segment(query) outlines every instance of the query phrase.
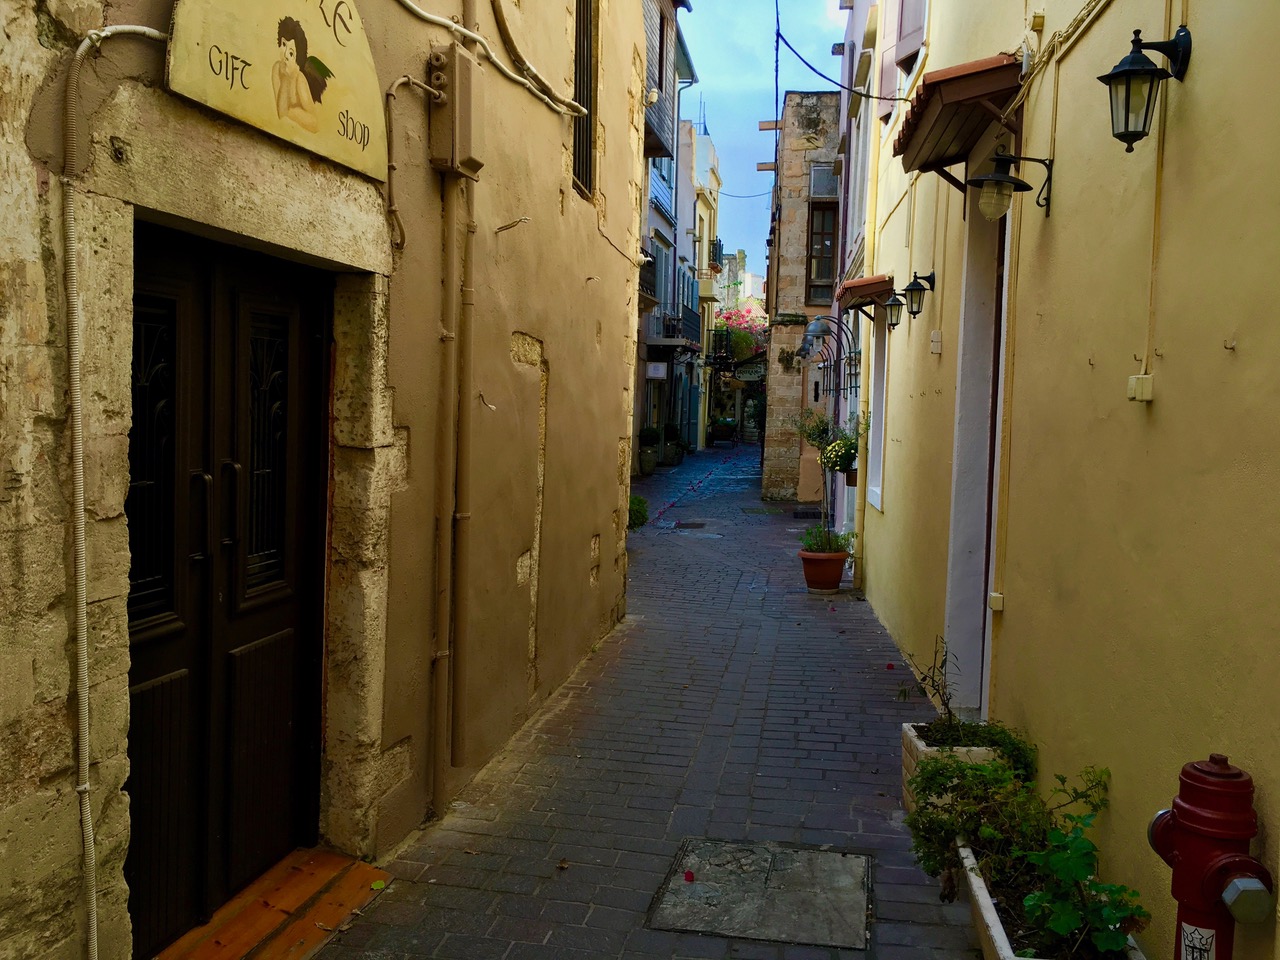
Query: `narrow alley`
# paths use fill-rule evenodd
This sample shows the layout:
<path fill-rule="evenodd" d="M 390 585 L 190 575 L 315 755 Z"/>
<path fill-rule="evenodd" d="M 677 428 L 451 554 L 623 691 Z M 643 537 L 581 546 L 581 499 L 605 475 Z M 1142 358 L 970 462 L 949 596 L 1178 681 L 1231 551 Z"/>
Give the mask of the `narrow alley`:
<path fill-rule="evenodd" d="M 795 556 L 798 522 L 789 508 L 760 502 L 759 447 L 710 448 L 675 469 L 635 481 L 633 491 L 649 499 L 650 522 L 629 536 L 628 616 L 454 803 L 448 815 L 411 840 L 387 867 L 398 878 L 372 906 L 322 952 L 322 959 L 440 957 L 474 960 L 595 960 L 639 957 L 822 960 L 870 956 L 878 960 L 939 960 L 972 956 L 967 905 L 938 903 L 937 885 L 915 867 L 899 801 L 899 733 L 901 722 L 926 717 L 931 709 L 918 697 L 903 703 L 898 687 L 910 675 L 869 607 L 847 590 L 832 598 L 808 595 Z M 869 952 L 657 930 L 647 923 L 648 912 L 685 838 L 780 842 L 870 855 Z"/>

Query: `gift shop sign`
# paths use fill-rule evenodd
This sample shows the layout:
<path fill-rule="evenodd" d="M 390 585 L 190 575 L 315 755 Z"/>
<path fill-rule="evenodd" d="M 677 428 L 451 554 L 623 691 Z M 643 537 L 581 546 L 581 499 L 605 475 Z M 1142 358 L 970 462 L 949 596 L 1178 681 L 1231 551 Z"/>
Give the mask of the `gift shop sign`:
<path fill-rule="evenodd" d="M 386 138 L 381 90 L 361 18 L 351 0 L 177 0 L 168 47 L 166 81 L 171 91 L 379 180 L 385 180 L 387 168 Z"/>

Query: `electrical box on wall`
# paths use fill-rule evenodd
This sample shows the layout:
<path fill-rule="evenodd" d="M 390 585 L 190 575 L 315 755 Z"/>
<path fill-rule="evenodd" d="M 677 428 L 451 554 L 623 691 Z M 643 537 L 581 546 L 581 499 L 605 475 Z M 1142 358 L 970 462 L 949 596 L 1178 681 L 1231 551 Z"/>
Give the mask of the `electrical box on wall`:
<path fill-rule="evenodd" d="M 1132 376 L 1128 378 L 1127 396 L 1129 400 L 1141 402 L 1151 402 L 1153 398 L 1153 376 L 1149 374 Z"/>
<path fill-rule="evenodd" d="M 484 161 L 480 158 L 484 150 L 483 133 L 484 105 L 482 73 L 476 58 L 457 42 L 433 46 L 428 61 L 428 84 L 444 95 L 438 100 L 429 100 L 429 125 L 428 150 L 430 163 L 434 168 L 477 180 Z"/>

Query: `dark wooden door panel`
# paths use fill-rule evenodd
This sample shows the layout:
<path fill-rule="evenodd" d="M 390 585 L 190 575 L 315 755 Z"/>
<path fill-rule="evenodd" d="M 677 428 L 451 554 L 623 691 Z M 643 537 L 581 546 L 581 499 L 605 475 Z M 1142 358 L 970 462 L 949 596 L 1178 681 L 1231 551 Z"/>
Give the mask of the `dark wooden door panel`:
<path fill-rule="evenodd" d="M 236 841 L 230 849 L 229 882 L 234 889 L 246 884 L 294 849 L 296 837 L 295 818 L 297 785 L 292 772 L 296 750 L 296 656 L 294 631 L 288 630 L 233 651 L 229 657 L 229 709 L 231 720 L 228 781 L 228 807 Z"/>
<path fill-rule="evenodd" d="M 201 781 L 198 753 L 188 748 L 193 740 L 194 696 L 190 671 L 182 670 L 136 686 L 130 692 L 131 729 L 129 747 L 131 762 L 129 786 L 132 835 L 124 873 L 129 887 L 135 956 L 151 957 L 155 951 L 203 919 L 203 876 L 192 866 L 198 863 L 198 840 L 201 830 L 198 785 Z"/>
<path fill-rule="evenodd" d="M 130 436 L 131 664 L 130 792 L 134 813 L 128 866 L 136 957 L 145 957 L 210 913 L 295 846 L 315 841 L 318 814 L 321 606 L 327 492 L 329 277 L 316 271 L 138 223 L 135 257 L 134 420 Z"/>

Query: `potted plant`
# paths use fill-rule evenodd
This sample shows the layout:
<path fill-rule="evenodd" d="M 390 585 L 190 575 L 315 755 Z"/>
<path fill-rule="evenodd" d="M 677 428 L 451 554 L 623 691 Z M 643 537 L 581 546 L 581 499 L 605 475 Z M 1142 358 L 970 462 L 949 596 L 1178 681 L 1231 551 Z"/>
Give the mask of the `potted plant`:
<path fill-rule="evenodd" d="M 654 472 L 658 461 L 658 447 L 661 435 L 657 427 L 647 426 L 641 428 L 638 433 L 639 453 L 639 466 L 641 475 L 648 476 Z"/>
<path fill-rule="evenodd" d="M 830 442 L 819 455 L 819 461 L 824 470 L 844 473 L 846 486 L 857 486 L 857 460 L 858 442 L 856 437 L 842 436 Z"/>
<path fill-rule="evenodd" d="M 917 859 L 928 874 L 942 877 L 942 900 L 955 900 L 961 875 L 968 886 L 976 925 L 986 960 L 1012 960 L 1013 956 L 1051 960 L 1130 960 L 1141 955 L 1130 937 L 1150 921 L 1135 892 L 1122 885 L 1105 883 L 1098 878 L 1097 847 L 1085 834 L 1106 804 L 1107 769 L 1086 768 L 1074 783 L 1057 775 L 1057 786 L 1044 798 L 1033 782 L 1000 757 L 985 763 L 969 763 L 953 753 L 924 759 L 911 783 L 920 804 L 907 818 Z"/>
<path fill-rule="evenodd" d="M 910 814 L 917 802 L 910 783 L 923 758 L 951 753 L 968 762 L 986 762 L 1000 756 L 1025 780 L 1033 779 L 1036 765 L 1035 747 L 1016 732 L 999 723 L 964 720 L 954 712 L 947 671 L 950 660 L 944 637 L 938 636 L 935 641 L 932 662 L 924 668 L 912 655 L 906 657 L 916 676 L 915 683 L 919 690 L 931 699 L 940 712 L 938 717 L 926 723 L 907 722 L 902 725 L 902 770 L 903 808 Z M 899 694 L 904 700 L 910 693 L 905 687 Z"/>
<path fill-rule="evenodd" d="M 854 532 L 840 533 L 831 528 L 827 478 L 829 469 L 822 456 L 835 434 L 830 417 L 823 411 L 806 407 L 799 414 L 789 418 L 788 423 L 794 428 L 804 441 L 819 450 L 819 464 L 823 472 L 823 481 L 821 485 L 820 524 L 808 528 L 802 532 L 800 556 L 807 587 L 811 593 L 830 594 L 838 590 L 849 555 L 849 547 L 856 536 Z"/>
<path fill-rule="evenodd" d="M 824 523 L 807 527 L 801 534 L 801 547 L 799 554 L 808 592 L 818 594 L 835 594 L 838 590 L 849 555 L 849 548 L 856 533 L 839 533 L 832 530 Z"/>
<path fill-rule="evenodd" d="M 666 423 L 663 429 L 663 444 L 661 458 L 661 463 L 665 466 L 677 466 L 684 460 L 685 446 L 680 434 L 680 427 L 674 423 Z"/>

